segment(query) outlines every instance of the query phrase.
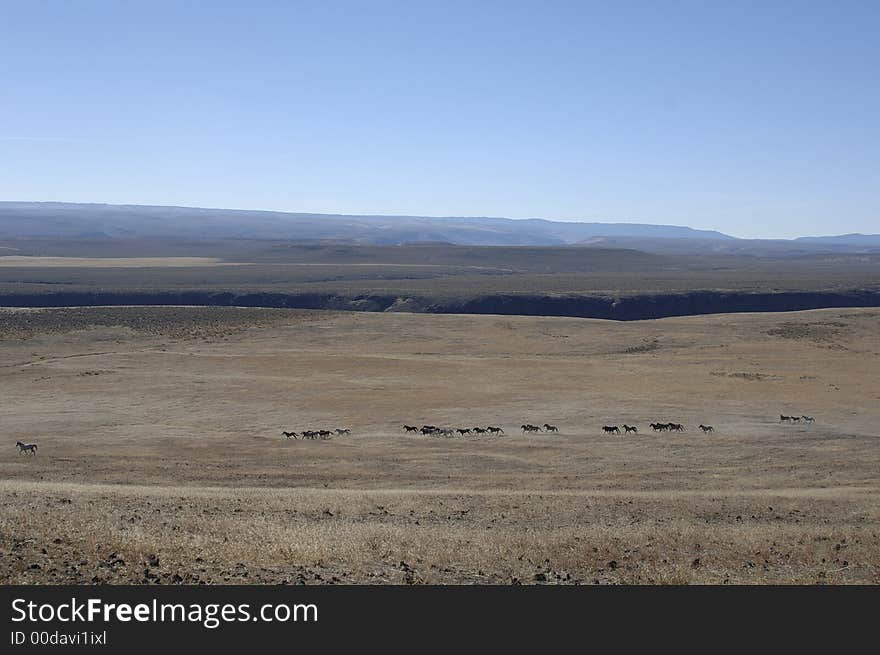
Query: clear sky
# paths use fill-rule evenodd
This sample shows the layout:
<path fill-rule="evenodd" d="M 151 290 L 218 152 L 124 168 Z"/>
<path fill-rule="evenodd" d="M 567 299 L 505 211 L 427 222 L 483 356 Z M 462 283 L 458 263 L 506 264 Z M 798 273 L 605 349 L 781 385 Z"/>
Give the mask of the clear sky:
<path fill-rule="evenodd" d="M 3 0 L 0 15 L 0 199 L 155 204 L 341 213 L 496 216 L 679 224 L 719 230 L 738 236 L 772 237 L 880 231 L 880 1 L 700 2 L 419 1 L 305 2 L 122 2 Z"/>

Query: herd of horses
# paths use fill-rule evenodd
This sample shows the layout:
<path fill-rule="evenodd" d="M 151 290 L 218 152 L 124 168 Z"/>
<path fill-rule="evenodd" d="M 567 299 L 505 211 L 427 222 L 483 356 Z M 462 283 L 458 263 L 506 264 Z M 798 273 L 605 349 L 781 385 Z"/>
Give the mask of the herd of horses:
<path fill-rule="evenodd" d="M 420 426 L 404 424 L 403 429 L 405 433 L 439 437 L 462 437 L 470 435 L 483 435 L 488 434 L 498 436 L 506 434 L 503 428 L 498 426 L 449 428 L 432 425 L 424 425 Z M 334 433 L 339 436 L 352 433 L 350 429 L 336 429 L 335 431 L 325 430 L 306 430 L 299 433 L 283 431 L 282 435 L 288 439 L 300 437 L 304 439 L 330 439 Z M 519 426 L 524 434 L 537 433 L 559 433 L 558 427 L 548 423 L 541 425 L 526 423 Z M 684 424 L 676 422 L 653 422 L 648 425 L 655 432 L 685 432 L 686 428 Z M 620 435 L 639 433 L 637 426 L 625 424 L 621 426 L 613 425 L 602 425 L 602 433 Z M 780 422 L 803 422 L 812 423 L 816 420 L 806 415 L 796 416 L 780 415 Z M 697 427 L 705 434 L 714 433 L 716 429 L 711 425 L 701 424 Z"/>
<path fill-rule="evenodd" d="M 436 436 L 464 436 L 470 434 L 505 434 L 503 429 L 497 426 L 466 428 L 442 428 L 431 425 L 418 426 L 405 424 L 403 428 L 406 433 L 413 433 Z M 686 428 L 684 424 L 676 422 L 653 422 L 648 425 L 655 432 L 685 432 Z M 625 424 L 621 426 L 613 425 L 602 425 L 602 434 L 638 434 L 638 426 Z M 524 434 L 545 432 L 550 433 L 559 433 L 557 426 L 546 423 L 541 426 L 527 423 L 521 425 L 520 428 Z M 800 422 L 813 423 L 815 419 L 807 415 L 795 416 L 780 415 L 780 422 Z M 715 433 L 715 428 L 711 425 L 700 423 L 698 427 L 704 434 Z"/>
<path fill-rule="evenodd" d="M 654 422 L 649 424 L 652 430 L 656 432 L 683 432 L 687 430 L 683 423 L 669 422 L 662 423 L 658 422 Z M 606 425 L 602 427 L 603 433 L 610 434 L 621 434 L 620 429 L 617 425 Z M 624 434 L 638 434 L 638 426 L 623 424 Z M 704 434 L 714 432 L 714 427 L 710 425 L 705 425 L 701 423 L 699 427 Z"/>
<path fill-rule="evenodd" d="M 404 433 L 416 433 L 425 436 L 455 436 L 457 432 L 460 437 L 471 434 L 488 434 L 499 435 L 506 434 L 502 427 L 495 426 L 454 428 L 440 427 L 432 425 L 424 425 L 420 427 L 411 425 L 403 424 Z"/>
<path fill-rule="evenodd" d="M 780 414 L 780 422 L 787 422 L 796 423 L 802 420 L 807 423 L 812 423 L 816 420 L 812 417 L 804 415 L 798 416 L 789 416 Z"/>
<path fill-rule="evenodd" d="M 406 433 L 414 433 L 426 436 L 443 436 L 447 437 L 490 434 L 498 436 L 506 434 L 503 428 L 498 426 L 451 428 L 443 428 L 432 425 L 415 426 L 406 424 L 402 426 Z M 351 428 L 337 428 L 333 430 L 319 429 L 321 430 L 282 431 L 282 436 L 287 439 L 331 439 L 333 435 L 342 436 L 351 434 Z M 687 429 L 683 424 L 674 422 L 656 422 L 648 424 L 654 432 L 683 432 Z M 520 426 L 523 433 L 559 433 L 557 426 L 546 423 L 540 426 L 527 423 Z M 797 423 L 802 421 L 806 423 L 815 423 L 815 417 L 803 415 L 797 416 L 779 414 L 780 422 Z M 17 441 L 16 446 L 20 454 L 28 453 L 35 456 L 38 448 L 37 444 Z M 604 425 L 601 430 L 605 434 L 622 434 L 618 425 Z M 623 424 L 624 434 L 638 434 L 638 426 Z M 714 427 L 700 423 L 698 427 L 705 434 L 714 433 Z"/>
<path fill-rule="evenodd" d="M 495 426 L 467 428 L 443 428 L 432 425 L 415 426 L 406 424 L 402 426 L 406 433 L 420 434 L 426 436 L 463 436 L 471 434 L 493 434 L 498 435 L 505 434 L 503 428 Z M 528 423 L 520 425 L 520 428 L 524 434 L 537 433 L 559 433 L 559 427 L 548 423 L 537 425 Z M 606 425 L 602 427 L 603 434 L 638 434 L 638 426 L 623 424 L 623 433 L 617 425 Z M 661 432 L 671 431 L 682 432 L 686 429 L 682 423 L 668 422 L 666 423 L 651 423 L 650 426 L 654 431 Z M 714 432 L 714 426 L 701 424 L 698 427 L 705 433 Z"/>
<path fill-rule="evenodd" d="M 303 430 L 298 433 L 294 431 L 282 431 L 282 436 L 289 440 L 301 438 L 304 439 L 331 439 L 334 433 L 338 436 L 341 436 L 351 434 L 351 429 L 347 428 L 338 428 L 334 430 L 327 430 L 323 429 L 317 430 Z"/>
<path fill-rule="evenodd" d="M 406 433 L 413 433 L 436 436 L 464 436 L 470 434 L 504 434 L 504 430 L 497 426 L 466 428 L 442 428 L 431 425 L 418 426 L 405 424 L 403 428 Z M 683 432 L 687 429 L 684 424 L 675 422 L 654 422 L 649 424 L 653 432 Z M 602 425 L 602 434 L 638 434 L 638 426 L 625 424 L 621 426 L 613 425 Z M 527 423 L 521 425 L 520 428 L 524 434 L 545 432 L 550 433 L 559 433 L 557 426 L 546 423 L 541 426 Z M 807 416 L 790 416 L 780 415 L 780 421 L 813 423 L 815 418 Z M 715 428 L 711 425 L 700 423 L 698 427 L 704 434 L 715 433 Z"/>

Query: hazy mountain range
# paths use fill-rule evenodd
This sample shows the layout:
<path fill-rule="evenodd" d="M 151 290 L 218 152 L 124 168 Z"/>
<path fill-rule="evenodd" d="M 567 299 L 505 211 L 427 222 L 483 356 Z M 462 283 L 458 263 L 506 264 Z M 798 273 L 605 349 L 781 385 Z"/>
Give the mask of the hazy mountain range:
<path fill-rule="evenodd" d="M 382 245 L 440 242 L 464 245 L 622 247 L 658 252 L 717 252 L 741 254 L 792 254 L 822 252 L 880 252 L 880 235 L 855 234 L 782 240 L 738 239 L 720 232 L 667 225 L 554 221 L 548 220 L 469 217 L 365 216 L 154 206 L 60 203 L 56 202 L 0 202 L 0 238 L 121 239 L 143 238 L 272 239 Z"/>

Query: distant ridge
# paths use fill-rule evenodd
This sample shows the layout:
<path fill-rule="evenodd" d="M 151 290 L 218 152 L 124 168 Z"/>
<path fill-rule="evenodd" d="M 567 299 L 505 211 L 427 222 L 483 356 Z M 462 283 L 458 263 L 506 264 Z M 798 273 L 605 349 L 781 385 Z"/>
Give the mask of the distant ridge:
<path fill-rule="evenodd" d="M 880 246 L 880 234 L 869 234 L 853 233 L 844 235 L 830 236 L 813 236 L 799 237 L 796 241 L 813 243 L 846 244 L 870 246 Z"/>
<path fill-rule="evenodd" d="M 632 223 L 556 221 L 538 218 L 516 219 L 489 217 L 453 217 L 350 215 L 144 205 L 127 205 L 0 201 L 0 238 L 11 239 L 113 240 L 128 239 L 216 240 L 222 239 L 280 240 L 300 243 L 366 245 L 448 244 L 467 246 L 543 246 L 627 249 L 669 255 L 745 255 L 790 257 L 820 253 L 880 253 L 880 235 L 805 236 L 794 239 L 739 239 L 714 230 L 701 230 L 683 226 Z"/>
<path fill-rule="evenodd" d="M 436 217 L 321 214 L 160 206 L 90 204 L 49 202 L 0 202 L 0 236 L 13 237 L 124 238 L 153 237 L 256 238 L 348 241 L 355 243 L 386 245 L 408 243 L 444 242 L 465 245 L 571 245 L 592 237 L 623 237 L 730 240 L 734 238 L 719 232 L 679 226 L 599 222 L 582 223 L 532 219 L 516 219 L 485 217 Z"/>

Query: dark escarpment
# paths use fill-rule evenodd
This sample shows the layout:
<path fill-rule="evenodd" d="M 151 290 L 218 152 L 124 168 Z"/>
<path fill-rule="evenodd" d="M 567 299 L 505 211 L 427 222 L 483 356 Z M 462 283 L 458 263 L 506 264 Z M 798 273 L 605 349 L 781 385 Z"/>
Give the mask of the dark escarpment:
<path fill-rule="evenodd" d="M 863 290 L 843 292 L 786 292 L 764 293 L 728 292 L 707 290 L 680 293 L 644 294 L 620 297 L 584 296 L 489 296 L 468 300 L 458 307 L 429 308 L 428 311 L 486 314 L 509 314 L 565 316 L 619 320 L 640 320 L 679 316 L 741 312 L 778 312 L 843 307 L 880 307 L 880 292 Z"/>
<path fill-rule="evenodd" d="M 829 308 L 880 307 L 880 290 L 806 291 L 784 292 L 728 292 L 716 290 L 703 290 L 675 293 L 644 293 L 625 296 L 595 295 L 506 294 L 495 293 L 463 297 L 428 297 L 373 294 L 234 292 L 169 290 L 139 291 L 66 291 L 35 293 L 0 293 L 0 306 L 14 307 L 135 306 L 225 306 L 382 312 L 387 311 L 424 313 L 559 316 L 618 320 L 641 320 L 692 315 L 740 312 L 781 312 Z"/>

